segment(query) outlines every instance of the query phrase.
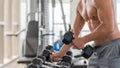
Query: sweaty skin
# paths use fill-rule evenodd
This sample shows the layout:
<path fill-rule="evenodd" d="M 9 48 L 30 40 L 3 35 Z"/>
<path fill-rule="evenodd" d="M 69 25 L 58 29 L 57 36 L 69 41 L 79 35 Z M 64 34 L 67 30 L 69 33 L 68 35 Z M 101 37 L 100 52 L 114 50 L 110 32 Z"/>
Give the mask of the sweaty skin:
<path fill-rule="evenodd" d="M 120 33 L 115 19 L 113 1 L 111 0 L 79 0 L 79 1 L 76 12 L 76 16 L 75 21 L 73 27 L 73 31 L 75 38 L 72 43 L 74 47 L 77 47 L 79 49 L 83 48 L 86 43 L 90 41 L 94 41 L 96 45 L 101 44 L 108 41 L 115 39 L 120 38 Z M 58 52 L 52 55 L 51 58 L 52 60 L 56 61 L 58 61 L 53 59 L 56 58 L 61 58 L 69 49 L 72 45 L 70 43 L 70 46 L 63 45 L 63 48 Z M 82 37 L 78 37 L 79 34 L 85 23 L 88 23 L 89 28 L 91 32 L 91 33 L 87 35 Z"/>

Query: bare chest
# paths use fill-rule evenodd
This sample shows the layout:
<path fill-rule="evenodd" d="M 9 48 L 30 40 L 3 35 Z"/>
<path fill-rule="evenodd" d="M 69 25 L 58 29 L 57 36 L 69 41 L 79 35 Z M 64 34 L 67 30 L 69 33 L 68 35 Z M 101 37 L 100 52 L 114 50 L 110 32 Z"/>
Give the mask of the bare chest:
<path fill-rule="evenodd" d="M 81 4 L 79 4 L 78 9 L 80 14 L 83 18 L 85 21 L 94 20 L 98 20 L 97 11 L 94 5 L 94 2 L 91 0 L 82 0 Z"/>

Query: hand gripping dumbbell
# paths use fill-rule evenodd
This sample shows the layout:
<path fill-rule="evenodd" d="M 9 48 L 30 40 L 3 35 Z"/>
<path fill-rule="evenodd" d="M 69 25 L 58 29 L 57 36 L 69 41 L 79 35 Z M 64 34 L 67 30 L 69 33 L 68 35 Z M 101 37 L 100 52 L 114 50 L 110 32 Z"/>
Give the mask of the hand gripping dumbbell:
<path fill-rule="evenodd" d="M 70 44 L 74 38 L 73 36 L 74 34 L 70 31 L 69 31 L 65 33 L 62 41 L 64 44 Z M 81 57 L 82 56 L 86 58 L 88 58 L 92 55 L 93 51 L 93 47 L 89 45 L 87 45 L 83 50 Z"/>
<path fill-rule="evenodd" d="M 74 36 L 73 38 L 74 33 L 70 31 L 71 30 L 71 26 L 69 25 L 69 31 L 66 32 L 63 37 L 62 42 L 65 44 L 70 44 L 74 38 Z"/>
<path fill-rule="evenodd" d="M 64 44 L 70 44 L 74 38 L 73 36 L 74 34 L 70 31 L 69 31 L 65 33 L 62 41 Z"/>
<path fill-rule="evenodd" d="M 53 46 L 47 46 L 44 51 L 43 50 L 42 56 L 44 56 L 46 61 L 50 62 L 50 55 L 52 55 L 53 51 L 54 51 Z"/>
<path fill-rule="evenodd" d="M 60 68 L 70 68 L 72 61 L 72 52 L 70 51 L 68 51 L 65 56 L 62 57 L 62 60 L 57 64 L 61 66 Z"/>

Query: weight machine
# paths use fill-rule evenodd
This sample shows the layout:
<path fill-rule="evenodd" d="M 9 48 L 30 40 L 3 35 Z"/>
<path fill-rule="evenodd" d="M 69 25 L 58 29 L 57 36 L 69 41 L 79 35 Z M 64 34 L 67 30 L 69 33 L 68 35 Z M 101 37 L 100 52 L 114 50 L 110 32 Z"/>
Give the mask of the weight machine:
<path fill-rule="evenodd" d="M 25 29 L 26 33 L 26 38 L 24 42 L 23 48 L 22 48 L 23 50 L 22 57 L 19 58 L 17 62 L 20 64 L 24 64 L 26 65 L 25 68 L 70 68 L 72 64 L 71 61 L 72 63 L 72 54 L 70 52 L 63 57 L 63 60 L 57 64 L 52 63 L 47 60 L 48 56 L 50 56 L 51 52 L 52 52 L 49 48 L 45 48 L 45 46 L 48 46 L 44 43 L 45 39 L 44 37 L 50 35 L 55 35 L 53 34 L 46 33 L 44 32 L 46 28 L 47 28 L 45 22 L 46 22 L 45 18 L 46 20 L 46 15 L 48 14 L 45 14 L 47 10 L 45 9 L 46 7 L 46 2 L 44 2 L 49 0 L 35 0 L 37 5 L 36 4 L 36 9 L 27 13 L 27 28 Z M 63 1 L 59 0 L 61 5 L 62 12 L 63 18 L 65 29 L 65 31 L 67 31 L 66 29 L 66 25 L 64 12 L 63 9 L 62 2 Z M 31 19 L 31 15 L 33 15 L 37 18 L 33 18 L 36 19 L 36 20 Z M 47 59 L 46 57 L 47 55 Z"/>

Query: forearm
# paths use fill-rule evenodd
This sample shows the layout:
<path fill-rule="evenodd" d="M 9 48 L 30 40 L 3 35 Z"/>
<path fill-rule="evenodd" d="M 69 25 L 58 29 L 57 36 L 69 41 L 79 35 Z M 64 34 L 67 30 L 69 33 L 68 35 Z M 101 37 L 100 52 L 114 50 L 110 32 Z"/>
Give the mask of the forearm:
<path fill-rule="evenodd" d="M 70 49 L 72 45 L 66 45 L 64 43 L 60 51 L 58 52 L 60 52 L 62 56 Z"/>
<path fill-rule="evenodd" d="M 104 26 L 104 24 L 102 24 L 98 26 L 94 31 L 87 35 L 82 38 L 84 39 L 86 43 L 90 41 L 96 40 L 107 36 L 111 34 L 113 31 L 113 29 L 107 27 L 106 29 Z"/>
<path fill-rule="evenodd" d="M 81 29 L 82 29 L 82 28 L 84 24 L 81 24 L 78 22 L 76 20 L 73 26 L 73 29 L 70 31 L 73 32 L 74 36 L 74 37 L 78 37 Z M 63 44 L 63 45 L 60 51 L 59 51 L 63 57 L 63 55 L 73 46 L 71 45 L 72 41 L 71 43 L 67 45 L 65 44 Z"/>

